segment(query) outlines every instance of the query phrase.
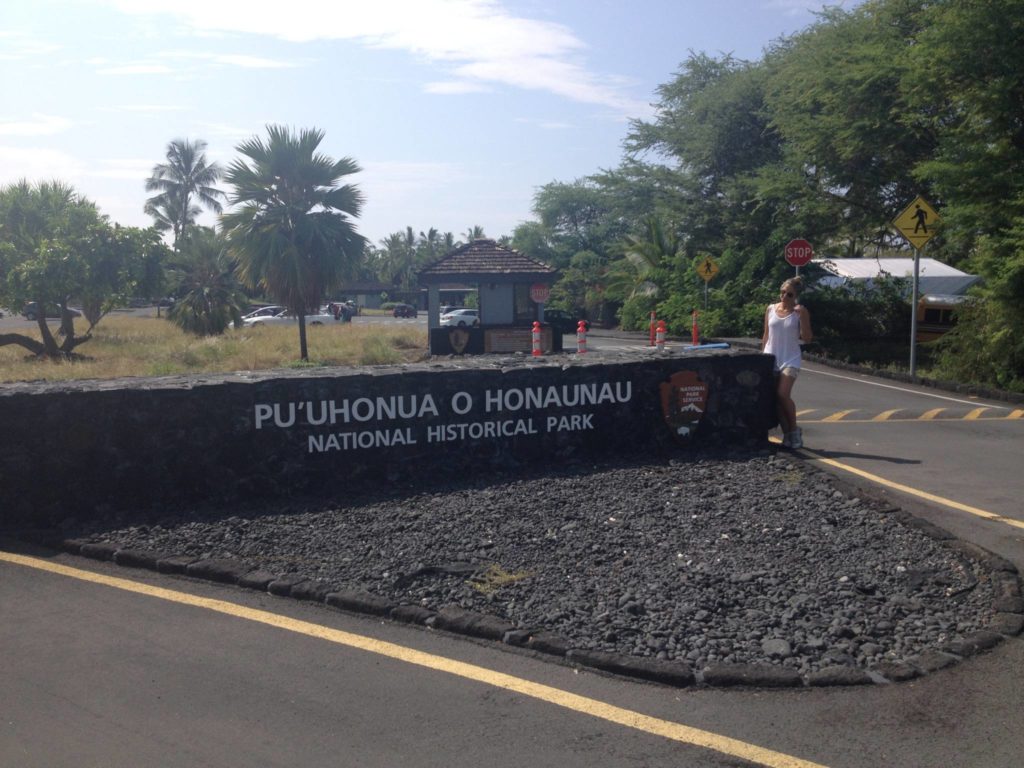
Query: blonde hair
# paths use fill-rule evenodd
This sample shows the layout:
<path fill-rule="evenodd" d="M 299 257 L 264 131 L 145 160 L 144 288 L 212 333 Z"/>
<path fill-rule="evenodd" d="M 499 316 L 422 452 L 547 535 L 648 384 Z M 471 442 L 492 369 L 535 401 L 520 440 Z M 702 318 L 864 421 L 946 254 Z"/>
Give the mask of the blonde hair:
<path fill-rule="evenodd" d="M 780 285 L 780 290 L 787 290 L 792 289 L 795 294 L 799 295 L 803 288 L 803 279 L 798 276 L 787 279 Z"/>

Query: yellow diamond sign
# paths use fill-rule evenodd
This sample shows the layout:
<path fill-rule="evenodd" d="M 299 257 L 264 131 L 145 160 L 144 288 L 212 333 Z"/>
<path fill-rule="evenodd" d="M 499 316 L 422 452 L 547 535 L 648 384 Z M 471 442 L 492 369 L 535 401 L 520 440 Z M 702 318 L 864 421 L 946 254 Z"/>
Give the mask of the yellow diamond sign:
<path fill-rule="evenodd" d="M 918 197 L 893 220 L 894 225 L 908 242 L 916 249 L 920 249 L 935 233 L 941 219 L 934 210 L 923 197 Z"/>
<path fill-rule="evenodd" d="M 699 275 L 708 283 L 719 271 L 719 267 L 711 257 L 707 256 L 697 260 L 695 267 Z"/>

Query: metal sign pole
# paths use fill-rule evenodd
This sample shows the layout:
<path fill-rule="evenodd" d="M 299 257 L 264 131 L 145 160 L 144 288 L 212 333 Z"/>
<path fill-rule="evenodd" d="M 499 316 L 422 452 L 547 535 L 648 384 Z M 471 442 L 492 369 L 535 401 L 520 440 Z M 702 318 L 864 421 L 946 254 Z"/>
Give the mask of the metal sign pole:
<path fill-rule="evenodd" d="M 915 247 L 914 252 L 914 262 L 911 305 L 912 309 L 910 343 L 910 354 L 909 371 L 912 381 L 916 381 L 916 343 L 917 325 L 918 305 L 920 249 Z"/>
<path fill-rule="evenodd" d="M 706 312 L 708 308 L 708 295 L 709 285 L 708 281 L 705 281 L 705 295 L 704 308 Z"/>

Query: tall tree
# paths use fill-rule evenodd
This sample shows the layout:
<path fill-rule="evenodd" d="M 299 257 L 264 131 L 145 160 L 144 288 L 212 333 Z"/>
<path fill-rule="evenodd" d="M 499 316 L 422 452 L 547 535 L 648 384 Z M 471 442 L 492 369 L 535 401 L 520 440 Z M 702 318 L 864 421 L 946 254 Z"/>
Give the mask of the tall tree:
<path fill-rule="evenodd" d="M 179 249 L 188 231 L 204 207 L 218 214 L 222 211 L 223 192 L 214 186 L 223 174 L 217 162 L 208 162 L 205 154 L 206 142 L 202 140 L 175 139 L 168 144 L 166 156 L 168 162 L 155 165 L 146 184 L 146 191 L 159 191 L 157 195 L 147 199 L 144 210 L 154 218 L 156 227 L 162 231 L 171 230 L 175 249 Z"/>
<path fill-rule="evenodd" d="M 381 277 L 383 281 L 403 290 L 410 288 L 415 270 L 415 241 L 410 242 L 408 236 L 412 230 L 409 226 L 404 234 L 400 231 L 392 233 L 380 242 L 382 248 L 381 252 Z"/>
<path fill-rule="evenodd" d="M 318 151 L 325 133 L 318 129 L 303 129 L 295 134 L 285 126 L 269 125 L 267 141 L 255 136 L 236 147 L 243 157 L 232 161 L 224 178 L 235 188 L 228 200 L 238 208 L 222 216 L 221 222 L 237 265 L 237 272 L 242 282 L 251 288 L 262 288 L 299 317 L 300 359 L 308 360 L 305 315 L 318 309 L 326 291 L 336 287 L 345 276 L 354 272 L 365 243 L 350 220 L 359 216 L 364 197 L 355 185 L 340 183 L 344 178 L 361 170 L 350 157 L 336 161 Z"/>
<path fill-rule="evenodd" d="M 31 184 L 24 180 L 0 189 L 0 301 L 11 307 L 20 307 L 31 300 L 38 304 L 37 323 L 41 340 L 15 333 L 0 335 L 0 345 L 17 344 L 39 356 L 68 359 L 79 345 L 91 339 L 91 331 L 117 298 L 133 292 L 152 276 L 166 250 L 155 231 L 111 225 L 94 204 L 60 181 Z M 72 295 L 81 301 L 89 326 L 84 335 L 77 335 L 68 305 Z M 58 340 L 48 325 L 44 308 L 60 309 L 62 339 Z"/>
<path fill-rule="evenodd" d="M 759 172 L 758 196 L 786 214 L 781 218 L 790 231 L 802 232 L 816 243 L 845 243 L 845 248 L 835 250 L 845 256 L 863 256 L 866 247 L 899 246 L 889 222 L 896 212 L 923 190 L 912 176 L 913 168 L 934 150 L 934 132 L 921 123 L 918 112 L 910 107 L 901 84 L 906 69 L 906 52 L 915 46 L 921 31 L 921 9 L 926 0 L 901 0 L 894 2 L 864 4 L 849 12 L 835 7 L 822 12 L 816 25 L 776 47 L 764 66 L 764 99 L 771 127 L 783 141 L 784 159 Z"/>
<path fill-rule="evenodd" d="M 249 300 L 242 290 L 227 252 L 226 243 L 212 228 L 195 228 L 183 246 L 173 270 L 177 285 L 175 294 L 179 298 L 168 312 L 169 319 L 187 332 L 197 335 L 216 335 L 222 333 L 233 323 L 240 325 L 242 312 Z"/>

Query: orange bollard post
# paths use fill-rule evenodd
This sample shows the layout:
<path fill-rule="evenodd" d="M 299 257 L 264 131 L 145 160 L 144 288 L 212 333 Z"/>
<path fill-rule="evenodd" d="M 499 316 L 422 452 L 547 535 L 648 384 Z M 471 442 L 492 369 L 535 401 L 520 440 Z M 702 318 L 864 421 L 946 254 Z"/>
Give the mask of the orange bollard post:
<path fill-rule="evenodd" d="M 577 327 L 577 354 L 587 354 L 586 339 L 587 329 L 585 320 L 579 320 Z"/>
<path fill-rule="evenodd" d="M 539 321 L 534 321 L 532 328 L 532 356 L 542 356 L 541 341 L 541 325 Z"/>
<path fill-rule="evenodd" d="M 692 310 L 692 326 L 691 330 L 692 340 L 692 346 L 697 347 L 699 344 L 699 333 L 697 317 L 698 317 L 698 310 Z"/>
<path fill-rule="evenodd" d="M 665 339 L 667 330 L 665 320 L 659 320 L 657 324 L 656 337 L 656 346 L 658 352 L 663 352 L 665 349 Z"/>
<path fill-rule="evenodd" d="M 650 314 L 649 335 L 649 346 L 654 346 L 656 338 L 656 314 L 653 310 Z"/>

